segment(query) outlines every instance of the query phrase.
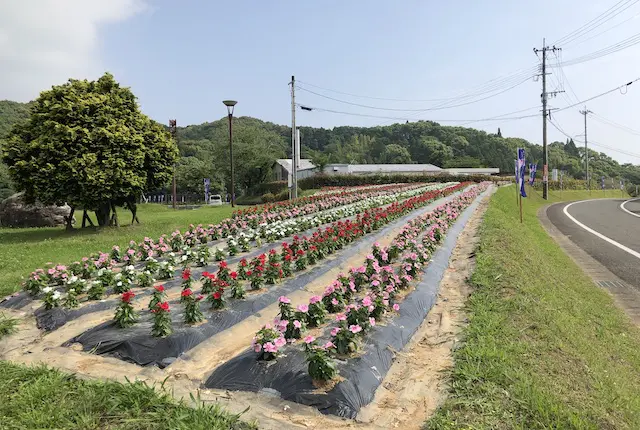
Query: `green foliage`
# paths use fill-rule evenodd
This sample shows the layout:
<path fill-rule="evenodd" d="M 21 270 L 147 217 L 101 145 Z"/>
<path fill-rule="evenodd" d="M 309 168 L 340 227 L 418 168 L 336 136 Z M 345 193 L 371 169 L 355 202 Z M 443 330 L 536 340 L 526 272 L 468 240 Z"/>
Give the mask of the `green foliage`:
<path fill-rule="evenodd" d="M 173 173 L 173 164 L 177 155 L 177 148 L 164 128 L 142 114 L 131 91 L 121 87 L 108 72 L 96 81 L 74 80 L 41 93 L 35 102 L 28 123 L 15 125 L 4 146 L 3 160 L 9 167 L 9 172 L 18 189 L 24 190 L 27 199 L 40 201 L 46 204 L 60 204 L 66 202 L 72 206 L 93 210 L 120 203 L 147 190 L 159 188 L 169 181 Z"/>
<path fill-rule="evenodd" d="M 221 174 L 215 167 L 212 162 L 208 162 L 192 156 L 188 156 L 181 158 L 176 167 L 176 178 L 177 188 L 180 193 L 189 193 L 193 194 L 204 195 L 204 179 L 208 177 L 211 181 L 210 188 L 210 194 L 220 193 L 224 193 L 224 180 Z"/>
<path fill-rule="evenodd" d="M 0 100 L 0 139 L 4 138 L 9 135 L 12 128 L 15 124 L 25 122 L 28 120 L 32 103 L 22 103 L 6 100 Z"/>
<path fill-rule="evenodd" d="M 11 334 L 15 333 L 17 330 L 18 320 L 14 318 L 9 317 L 4 314 L 0 314 L 0 339 Z"/>
<path fill-rule="evenodd" d="M 456 181 L 461 182 L 470 181 L 481 182 L 486 180 L 493 181 L 513 180 L 512 177 L 501 178 L 503 177 L 475 175 L 474 176 L 438 175 L 422 175 L 388 174 L 356 175 L 329 175 L 320 174 L 310 177 L 301 179 L 298 183 L 299 187 L 304 190 L 313 189 L 318 189 L 327 186 L 353 186 L 375 184 L 404 183 L 409 182 L 447 182 Z"/>

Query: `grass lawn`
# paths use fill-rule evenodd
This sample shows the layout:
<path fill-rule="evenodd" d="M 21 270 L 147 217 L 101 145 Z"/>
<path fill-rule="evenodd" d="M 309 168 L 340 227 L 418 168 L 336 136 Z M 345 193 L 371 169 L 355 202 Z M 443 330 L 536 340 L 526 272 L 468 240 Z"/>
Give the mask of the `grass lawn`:
<path fill-rule="evenodd" d="M 425 426 L 430 429 L 457 428 L 516 429 L 640 429 L 640 332 L 614 304 L 607 292 L 598 288 L 549 237 L 536 217 L 537 210 L 545 204 L 539 193 L 533 193 L 524 203 L 524 224 L 520 224 L 515 202 L 515 187 L 499 189 L 493 197 L 482 226 L 480 246 L 477 252 L 477 266 L 471 280 L 475 288 L 468 302 L 469 325 L 464 329 L 464 343 L 454 352 L 455 364 L 451 374 L 451 393 L 444 405 Z M 552 201 L 601 197 L 603 192 L 583 192 L 552 192 Z M 607 191 L 607 197 L 613 197 L 613 192 Z"/>
<path fill-rule="evenodd" d="M 67 264 L 98 251 L 108 252 L 113 245 L 126 246 L 130 240 L 140 241 L 146 236 L 156 239 L 163 234 L 168 234 L 177 229 L 185 230 L 189 224 L 205 224 L 216 223 L 232 214 L 230 205 L 207 207 L 194 210 L 174 210 L 158 204 L 144 204 L 139 206 L 138 216 L 142 224 L 127 225 L 131 214 L 127 211 L 119 211 L 120 220 L 126 222 L 122 227 L 76 229 L 72 232 L 67 232 L 63 227 L 49 228 L 32 228 L 20 229 L 0 228 L 0 297 L 7 295 L 19 289 L 23 278 L 36 269 L 43 266 L 48 262 Z M 81 215 L 75 219 L 81 219 Z"/>
<path fill-rule="evenodd" d="M 42 367 L 26 367 L 0 362 L 0 414 L 0 428 L 5 429 L 116 429 L 187 429 L 191 430 L 206 429 L 210 430 L 255 429 L 255 425 L 242 422 L 238 416 L 228 414 L 215 406 L 203 405 L 193 408 L 181 402 L 176 402 L 168 393 L 139 382 L 123 384 L 112 382 L 101 382 L 80 380 L 70 375 Z"/>

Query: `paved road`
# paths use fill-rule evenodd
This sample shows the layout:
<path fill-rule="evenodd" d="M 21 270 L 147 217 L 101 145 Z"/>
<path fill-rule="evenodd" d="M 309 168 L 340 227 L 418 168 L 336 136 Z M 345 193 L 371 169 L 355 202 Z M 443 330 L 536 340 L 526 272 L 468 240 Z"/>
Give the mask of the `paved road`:
<path fill-rule="evenodd" d="M 550 221 L 565 235 L 573 242 L 617 276 L 640 292 L 640 200 L 630 201 L 623 205 L 627 212 L 619 207 L 626 200 L 620 199 L 597 200 L 554 204 L 547 209 L 547 215 Z"/>

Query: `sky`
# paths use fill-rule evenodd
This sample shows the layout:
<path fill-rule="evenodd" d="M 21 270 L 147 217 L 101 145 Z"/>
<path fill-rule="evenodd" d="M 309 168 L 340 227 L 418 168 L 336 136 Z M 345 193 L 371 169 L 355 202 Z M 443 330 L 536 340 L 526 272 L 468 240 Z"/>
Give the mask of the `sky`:
<path fill-rule="evenodd" d="M 504 136 L 520 137 L 542 144 L 541 78 L 534 78 L 541 60 L 532 49 L 559 42 L 562 52 L 548 54 L 550 65 L 567 62 L 616 44 L 639 33 L 640 3 L 636 0 L 615 1 L 541 0 L 536 3 L 514 0 L 436 2 L 424 0 L 223 1 L 209 0 L 0 0 L 0 98 L 27 102 L 52 85 L 64 83 L 68 78 L 95 79 L 108 70 L 137 96 L 143 112 L 163 124 L 176 117 L 179 125 L 198 124 L 219 119 L 226 114 L 223 99 L 237 99 L 235 115 L 250 116 L 281 124 L 291 124 L 290 76 L 297 77 L 296 102 L 318 109 L 297 112 L 297 125 L 331 128 L 344 125 L 371 126 L 426 119 L 449 125 L 464 125 L 496 133 L 498 126 Z M 551 109 L 561 109 L 618 87 L 640 77 L 640 43 L 601 58 L 548 69 L 547 91 L 565 90 L 548 100 Z M 586 103 L 588 111 L 588 142 L 619 161 L 640 164 L 640 123 L 640 80 L 627 88 L 626 94 L 616 91 Z M 551 121 L 577 141 L 584 141 L 583 103 L 575 107 L 551 112 Z M 548 141 L 565 140 L 566 136 L 549 124 Z M 611 12 L 587 28 L 582 27 L 615 6 Z M 518 119 L 475 121 L 503 115 Z M 308 90 L 343 101 L 333 100 L 313 94 Z M 401 119 L 375 118 L 360 115 L 378 116 Z"/>

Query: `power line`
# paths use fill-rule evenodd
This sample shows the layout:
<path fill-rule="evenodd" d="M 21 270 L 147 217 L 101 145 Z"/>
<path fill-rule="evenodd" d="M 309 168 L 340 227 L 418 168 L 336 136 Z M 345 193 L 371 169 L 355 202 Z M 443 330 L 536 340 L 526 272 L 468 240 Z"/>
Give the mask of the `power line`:
<path fill-rule="evenodd" d="M 631 134 L 638 135 L 640 136 L 640 131 L 631 128 L 615 122 L 606 118 L 603 117 L 597 114 L 593 113 L 592 118 L 601 123 L 615 127 L 627 132 Z"/>
<path fill-rule="evenodd" d="M 620 14 L 638 2 L 640 0 L 622 0 L 598 16 L 577 29 L 554 42 L 553 45 L 565 44 L 565 45 L 570 43 L 589 33 Z"/>
<path fill-rule="evenodd" d="M 537 65 L 526 68 L 520 69 L 508 75 L 492 79 L 469 90 L 467 90 L 456 96 L 444 98 L 426 99 L 411 99 L 391 98 L 363 95 L 331 89 L 306 82 L 306 81 L 297 80 L 298 83 L 321 90 L 337 94 L 346 95 L 351 97 L 383 101 L 402 102 L 439 102 L 454 101 L 463 98 L 467 98 L 472 95 L 478 95 L 478 93 L 482 93 L 491 88 L 500 88 L 515 78 L 520 78 L 526 75 L 530 76 L 537 70 Z"/>
<path fill-rule="evenodd" d="M 638 13 L 600 32 L 587 38 L 580 41 L 574 44 L 573 42 L 568 44 L 562 45 L 565 47 L 570 46 L 574 48 L 586 42 L 602 35 L 612 30 L 617 28 L 626 23 L 640 16 L 640 13 Z"/>
<path fill-rule="evenodd" d="M 362 104 L 339 99 L 319 93 L 310 90 L 299 86 L 297 88 L 303 91 L 334 101 L 345 104 L 369 109 L 390 111 L 407 112 L 424 112 L 429 111 L 449 109 L 468 105 L 489 99 L 504 93 L 525 83 L 532 77 L 532 75 L 525 78 L 525 79 L 518 82 L 497 92 L 492 92 L 496 90 L 487 91 L 494 93 L 478 99 L 472 100 L 462 103 L 451 105 L 436 107 L 413 109 L 387 108 Z M 470 96 L 466 98 L 472 97 Z"/>
<path fill-rule="evenodd" d="M 640 43 L 640 32 L 634 35 L 617 43 L 585 55 L 564 62 L 559 64 L 559 67 L 570 66 L 590 61 L 615 53 L 623 50 Z"/>

